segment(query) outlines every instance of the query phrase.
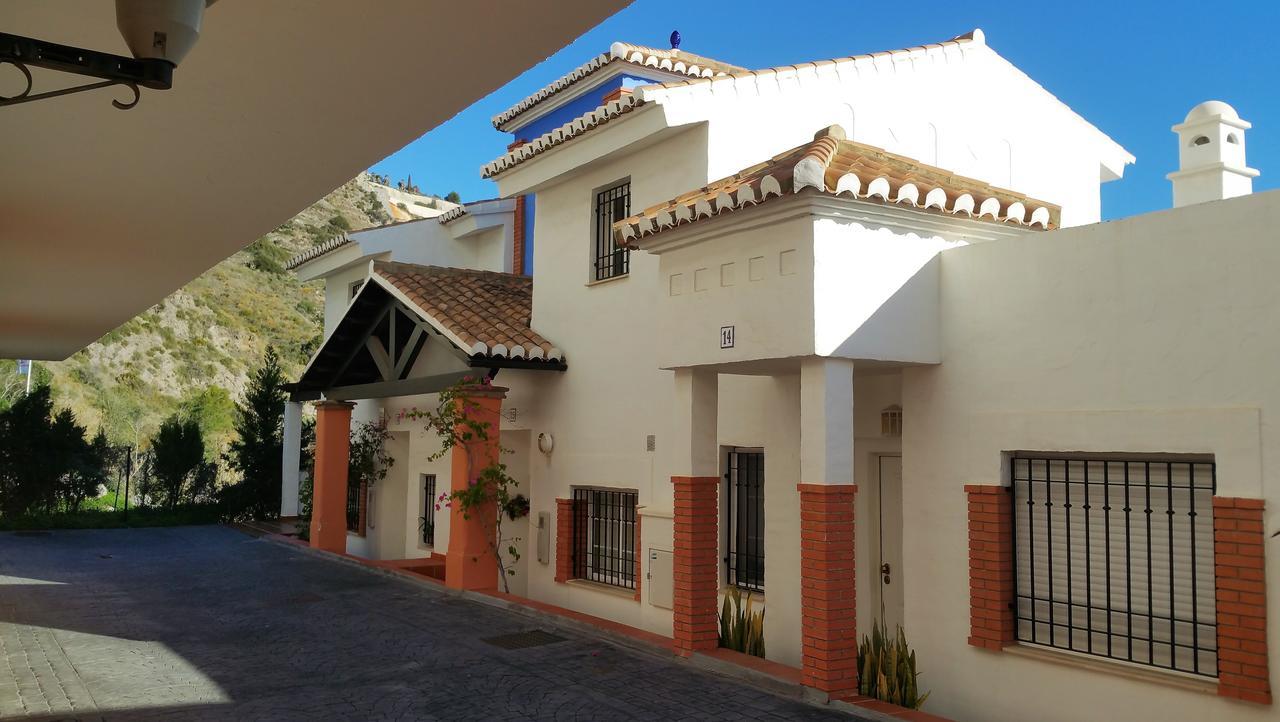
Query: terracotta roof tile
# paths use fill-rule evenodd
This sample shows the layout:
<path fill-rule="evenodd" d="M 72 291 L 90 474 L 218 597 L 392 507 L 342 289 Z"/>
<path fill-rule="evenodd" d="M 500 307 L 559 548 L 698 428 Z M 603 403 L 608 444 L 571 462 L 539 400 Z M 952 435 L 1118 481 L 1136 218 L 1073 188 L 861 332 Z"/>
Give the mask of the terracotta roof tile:
<path fill-rule="evenodd" d="M 628 43 L 614 42 L 607 53 L 599 55 L 514 105 L 505 111 L 493 117 L 492 121 L 495 128 L 505 131 L 508 124 L 544 100 L 593 75 L 599 70 L 615 62 L 624 62 L 643 67 L 648 67 L 696 78 L 713 76 L 745 71 L 744 68 L 676 49 L 657 49 Z"/>
<path fill-rule="evenodd" d="M 966 216 L 993 222 L 1045 228 L 1058 227 L 1060 207 L 862 143 L 846 140 L 839 125 L 820 131 L 811 142 L 777 155 L 769 160 L 621 220 L 614 224 L 615 239 L 622 246 L 636 246 L 642 238 L 678 226 L 812 188 L 820 193 Z"/>
<path fill-rule="evenodd" d="M 288 260 L 285 265 L 286 270 L 294 270 L 303 264 L 351 244 L 352 240 L 344 234 L 299 253 Z"/>
<path fill-rule="evenodd" d="M 554 147 L 578 137 L 649 102 L 652 91 L 668 91 L 716 81 L 794 74 L 802 69 L 842 65 L 874 58 L 942 50 L 971 43 L 984 44 L 986 39 L 980 29 L 943 42 L 908 48 L 753 70 L 724 65 L 709 72 L 690 73 L 691 79 L 638 86 L 634 94 L 608 103 L 522 145 L 512 148 L 504 155 L 482 166 L 481 175 L 485 178 L 492 178 Z M 534 95 L 524 101 L 530 107 L 543 98 Z M 495 126 L 503 127 L 501 119 L 511 110 L 494 118 Z M 629 46 L 640 51 L 659 52 L 684 52 L 680 51 L 655 51 L 637 46 Z M 539 92 L 550 94 L 555 84 Z M 588 63 L 574 72 L 579 73 L 592 64 Z M 601 55 L 594 63 L 609 56 Z"/>
<path fill-rule="evenodd" d="M 372 274 L 387 283 L 416 308 L 425 319 L 444 332 L 468 354 L 530 360 L 564 361 L 564 353 L 530 327 L 532 296 L 532 278 L 498 272 L 375 261 Z"/>

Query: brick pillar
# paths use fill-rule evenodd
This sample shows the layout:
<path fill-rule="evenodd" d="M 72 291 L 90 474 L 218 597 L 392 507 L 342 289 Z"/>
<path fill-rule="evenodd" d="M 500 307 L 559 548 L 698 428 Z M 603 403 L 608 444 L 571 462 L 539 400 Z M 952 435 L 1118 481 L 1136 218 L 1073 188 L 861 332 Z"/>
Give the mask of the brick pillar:
<path fill-rule="evenodd" d="M 1264 501 L 1260 499 L 1214 497 L 1213 504 L 1219 695 L 1264 704 L 1271 704 L 1266 629 L 1266 608 L 1264 570 L 1264 534 L 1263 519 Z"/>
<path fill-rule="evenodd" d="M 837 699 L 857 694 L 857 651 L 855 595 L 854 510 L 856 486 L 850 484 L 830 485 L 800 483 L 796 486 L 800 495 L 801 525 L 802 684 L 820 690 Z"/>
<path fill-rule="evenodd" d="M 555 582 L 562 583 L 574 578 L 573 567 L 573 511 L 574 503 L 572 499 L 556 498 L 556 537 L 555 560 Z"/>
<path fill-rule="evenodd" d="M 310 547 L 338 553 L 346 553 L 346 516 L 351 414 L 354 403 L 339 401 L 322 401 L 315 404 L 317 411 Z"/>
<path fill-rule="evenodd" d="M 697 651 L 714 650 L 718 645 L 717 603 L 718 599 L 718 477 L 673 476 L 674 494 L 674 580 L 673 635 L 675 652 L 686 657 Z"/>
<path fill-rule="evenodd" d="M 1016 642 L 1016 622 L 1013 607 L 1015 600 L 1013 544 L 1013 517 L 1009 487 L 997 485 L 965 485 L 968 502 L 970 602 L 971 624 L 968 644 L 992 650 L 999 650 Z"/>
<path fill-rule="evenodd" d="M 446 555 L 446 586 L 459 589 L 494 589 L 498 587 L 498 573 L 492 545 L 496 542 L 496 502 L 491 502 L 465 515 L 457 504 L 451 505 L 449 545 Z M 467 489 L 481 469 L 500 458 L 500 409 L 507 388 L 477 385 L 465 389 L 456 400 L 466 417 L 487 424 L 487 440 L 475 439 L 451 451 L 451 489 L 455 491 Z"/>
<path fill-rule="evenodd" d="M 513 221 L 513 232 L 512 273 L 516 275 L 524 275 L 524 260 L 526 199 L 523 194 L 515 198 L 515 207 Z"/>

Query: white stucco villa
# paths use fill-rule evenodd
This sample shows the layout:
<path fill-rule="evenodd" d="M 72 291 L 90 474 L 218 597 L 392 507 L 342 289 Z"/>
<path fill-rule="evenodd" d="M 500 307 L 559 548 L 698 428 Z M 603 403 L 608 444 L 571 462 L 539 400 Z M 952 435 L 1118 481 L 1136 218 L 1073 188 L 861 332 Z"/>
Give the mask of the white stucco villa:
<path fill-rule="evenodd" d="M 765 607 L 767 659 L 799 669 L 805 685 L 837 699 L 856 692 L 856 639 L 878 621 L 903 626 L 917 653 L 931 712 L 963 720 L 1275 720 L 1268 655 L 1280 642 L 1280 554 L 1263 555 L 1280 518 L 1280 437 L 1269 415 L 1280 411 L 1279 193 L 1252 194 L 1243 136 L 1250 126 L 1223 103 L 1200 104 L 1175 128 L 1180 160 L 1171 210 L 1100 224 L 1100 184 L 1119 179 L 1134 157 L 994 51 L 979 30 L 937 44 L 755 71 L 683 52 L 619 44 L 493 119 L 513 140 L 508 153 L 483 167 L 502 195 L 439 216 L 350 234 L 332 248 L 294 260 L 300 277 L 326 281 L 326 340 L 296 384 L 288 413 L 283 514 L 297 514 L 299 405 L 319 401 L 312 545 L 380 560 L 442 559 L 450 586 L 494 586 L 496 577 L 454 572 L 458 558 L 476 553 L 460 516 L 434 510 L 434 497 L 467 481 L 450 458 L 428 461 L 440 442 L 403 411 L 434 406 L 436 393 L 466 375 L 491 377 L 505 457 L 532 511 L 514 524 L 523 553 L 511 582 L 514 594 L 662 635 L 684 656 L 715 648 L 718 595 L 736 585 Z M 356 493 L 346 529 L 348 400 L 357 420 L 386 419 L 395 463 L 387 479 Z"/>

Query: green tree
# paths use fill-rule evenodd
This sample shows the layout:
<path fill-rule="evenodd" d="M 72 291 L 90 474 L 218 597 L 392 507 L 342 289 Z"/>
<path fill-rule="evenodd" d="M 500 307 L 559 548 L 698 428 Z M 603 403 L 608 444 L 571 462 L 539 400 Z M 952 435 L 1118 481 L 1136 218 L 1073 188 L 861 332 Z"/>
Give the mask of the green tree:
<path fill-rule="evenodd" d="M 210 386 L 190 393 L 184 399 L 181 406 L 186 415 L 197 422 L 208 447 L 207 453 L 211 458 L 216 458 L 217 448 L 231 435 L 235 425 L 236 406 L 228 391 L 220 387 Z"/>
<path fill-rule="evenodd" d="M 229 446 L 228 463 L 243 476 L 235 490 L 228 491 L 229 514 L 234 517 L 244 515 L 259 519 L 278 517 L 280 508 L 284 404 L 287 398 L 283 389 L 284 377 L 275 348 L 268 346 L 262 366 L 252 374 L 243 403 L 239 406 L 235 425 L 236 437 Z"/>
<path fill-rule="evenodd" d="M 459 204 L 462 202 L 459 194 L 455 191 L 451 191 L 445 196 L 445 200 L 451 203 Z"/>
<path fill-rule="evenodd" d="M 108 471 L 114 456 L 114 450 L 109 443 L 104 431 L 100 428 L 92 440 L 85 442 L 82 428 L 76 442 L 68 442 L 76 448 L 73 467 L 65 480 L 64 507 L 71 512 L 77 512 L 84 500 L 98 496 L 99 485 L 106 485 Z"/>
<path fill-rule="evenodd" d="M 184 488 L 195 476 L 204 462 L 205 448 L 199 425 L 195 420 L 183 418 L 177 413 L 164 420 L 152 444 L 154 473 L 159 483 L 158 492 L 164 496 L 162 504 L 172 509 L 181 501 L 189 501 L 190 489 L 188 497 L 184 499 Z"/>

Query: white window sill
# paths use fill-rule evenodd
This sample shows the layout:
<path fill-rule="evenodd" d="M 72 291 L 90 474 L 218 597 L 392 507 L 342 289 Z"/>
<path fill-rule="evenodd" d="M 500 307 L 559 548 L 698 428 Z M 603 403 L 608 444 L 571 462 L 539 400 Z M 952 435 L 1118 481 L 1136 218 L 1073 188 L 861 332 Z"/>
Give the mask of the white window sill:
<path fill-rule="evenodd" d="M 635 590 L 615 586 L 584 579 L 570 579 L 565 582 L 565 584 L 611 595 L 630 600 L 635 602 Z"/>
<path fill-rule="evenodd" d="M 590 281 L 583 285 L 587 287 L 593 287 L 600 286 L 629 278 L 630 276 L 629 271 L 628 273 L 622 274 L 608 278 Z"/>
<path fill-rule="evenodd" d="M 1189 691 L 1213 695 L 1217 695 L 1218 685 L 1216 680 L 1186 673 L 1135 664 L 1077 652 L 1028 644 L 1015 644 L 1004 648 L 1002 652 L 1015 656 L 1097 672 L 1120 677 L 1163 685 Z"/>

